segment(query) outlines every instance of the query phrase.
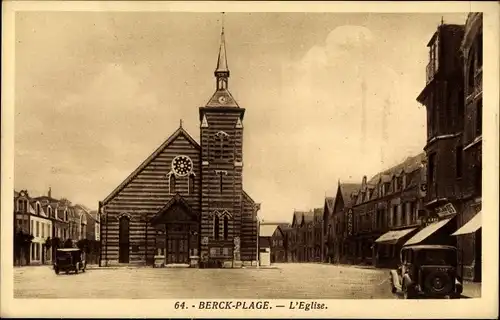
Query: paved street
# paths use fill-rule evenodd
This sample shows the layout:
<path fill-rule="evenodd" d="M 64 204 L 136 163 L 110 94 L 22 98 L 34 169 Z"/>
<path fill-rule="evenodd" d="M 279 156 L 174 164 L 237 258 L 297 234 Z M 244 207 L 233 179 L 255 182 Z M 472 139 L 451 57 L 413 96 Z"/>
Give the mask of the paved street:
<path fill-rule="evenodd" d="M 350 298 L 361 299 L 395 299 L 389 288 L 387 271 L 346 266 L 338 266 L 323 264 L 278 264 L 272 269 L 202 269 L 168 268 L 159 269 L 149 268 L 125 268 L 88 270 L 84 273 L 65 275 L 55 275 L 50 266 L 28 267 L 14 268 L 14 298 L 136 298 L 140 299 L 155 298 L 215 298 L 282 299 L 336 299 L 346 299 Z"/>

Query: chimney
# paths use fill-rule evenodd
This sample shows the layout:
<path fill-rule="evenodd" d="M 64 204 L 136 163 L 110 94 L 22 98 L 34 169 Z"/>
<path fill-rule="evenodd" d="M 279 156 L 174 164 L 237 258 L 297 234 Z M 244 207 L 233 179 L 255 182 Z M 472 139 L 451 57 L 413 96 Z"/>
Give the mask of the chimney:
<path fill-rule="evenodd" d="M 51 198 L 52 198 L 51 195 L 51 187 L 49 187 L 48 193 L 48 197 Z"/>

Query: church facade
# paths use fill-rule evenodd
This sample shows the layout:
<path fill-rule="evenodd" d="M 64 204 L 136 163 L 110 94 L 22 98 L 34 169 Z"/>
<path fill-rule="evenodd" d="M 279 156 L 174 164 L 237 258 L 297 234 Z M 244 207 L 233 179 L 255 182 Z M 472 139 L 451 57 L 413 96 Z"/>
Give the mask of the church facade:
<path fill-rule="evenodd" d="M 200 143 L 196 142 L 181 125 L 168 139 L 99 204 L 101 219 L 101 267 L 122 264 L 144 264 L 156 266 L 175 264 L 198 266 L 240 267 L 244 265 L 256 265 L 258 260 L 257 239 L 257 213 L 261 207 L 242 188 L 243 167 L 243 121 L 245 109 L 240 107 L 228 90 L 229 70 L 227 64 L 224 34 L 223 29 L 215 74 L 216 90 L 205 106 L 199 108 L 200 134 Z"/>

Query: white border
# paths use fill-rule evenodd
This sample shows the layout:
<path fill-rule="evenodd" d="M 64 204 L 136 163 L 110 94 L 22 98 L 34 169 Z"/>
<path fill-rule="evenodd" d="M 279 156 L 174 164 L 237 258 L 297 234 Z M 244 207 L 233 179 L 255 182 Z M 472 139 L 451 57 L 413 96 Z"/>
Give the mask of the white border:
<path fill-rule="evenodd" d="M 498 136 L 498 94 L 499 80 L 498 76 L 499 30 L 499 8 L 497 2 L 299 2 L 96 2 L 43 2 L 24 1 L 20 2 L 2 2 L 2 41 L 2 78 L 1 177 L 2 233 L 1 308 L 2 316 L 11 317 L 166 317 L 258 317 L 375 318 L 486 318 L 498 316 Z M 485 213 L 483 226 L 484 242 L 483 252 L 484 266 L 482 299 L 447 300 L 443 301 L 421 300 L 416 301 L 372 300 L 314 300 L 328 304 L 328 311 L 314 310 L 310 312 L 279 309 L 256 311 L 242 310 L 212 311 L 191 309 L 187 310 L 174 310 L 174 300 L 132 300 L 110 299 L 93 300 L 75 299 L 34 300 L 13 299 L 12 236 L 13 191 L 14 117 L 14 39 L 14 11 L 37 11 L 143 11 L 252 12 L 397 12 L 459 12 L 484 11 L 483 27 L 485 51 L 483 82 L 484 95 L 483 162 L 484 176 L 483 201 L 482 209 Z M 272 302 L 288 305 L 291 300 L 272 300 Z M 190 304 L 201 300 L 186 300 Z"/>

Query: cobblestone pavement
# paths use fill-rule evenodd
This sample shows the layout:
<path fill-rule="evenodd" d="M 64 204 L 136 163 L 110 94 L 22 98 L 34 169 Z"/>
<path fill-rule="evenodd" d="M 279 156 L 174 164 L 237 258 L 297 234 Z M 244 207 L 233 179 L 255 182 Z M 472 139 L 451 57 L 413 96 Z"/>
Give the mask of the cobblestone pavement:
<path fill-rule="evenodd" d="M 145 267 L 140 268 L 89 269 L 85 273 L 56 275 L 50 266 L 14 268 L 14 298 L 124 298 L 131 299 L 164 298 L 230 298 L 253 299 L 371 299 L 394 299 L 389 287 L 387 270 L 358 268 L 351 266 L 339 266 L 324 264 L 277 264 L 273 269 L 210 269 L 164 268 L 160 269 Z"/>

